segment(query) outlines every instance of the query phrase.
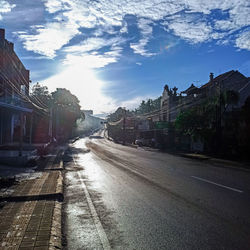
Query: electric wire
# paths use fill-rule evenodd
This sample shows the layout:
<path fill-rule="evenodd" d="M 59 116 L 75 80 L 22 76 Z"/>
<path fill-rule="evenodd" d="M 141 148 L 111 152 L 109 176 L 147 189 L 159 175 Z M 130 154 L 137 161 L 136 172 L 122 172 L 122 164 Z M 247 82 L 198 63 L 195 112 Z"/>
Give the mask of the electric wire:
<path fill-rule="evenodd" d="M 45 109 L 41 107 L 36 104 L 31 100 L 30 99 L 27 95 L 23 94 L 15 85 L 12 81 L 11 82 L 1 70 L 0 72 L 0 76 L 1 74 L 5 81 L 6 81 L 11 85 L 15 93 L 19 95 L 24 99 L 30 103 L 35 107 L 41 111 L 46 112 L 44 113 L 48 113 L 48 110 Z"/>

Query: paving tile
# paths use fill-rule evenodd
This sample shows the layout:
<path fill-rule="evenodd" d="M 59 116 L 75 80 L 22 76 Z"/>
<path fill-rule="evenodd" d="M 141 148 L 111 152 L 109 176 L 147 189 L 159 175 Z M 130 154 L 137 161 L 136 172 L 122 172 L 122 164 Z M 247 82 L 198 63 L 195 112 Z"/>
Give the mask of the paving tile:
<path fill-rule="evenodd" d="M 47 240 L 43 240 L 41 241 L 37 241 L 35 242 L 35 246 L 48 246 L 49 245 L 49 241 Z"/>
<path fill-rule="evenodd" d="M 51 230 L 51 225 L 47 226 L 39 227 L 39 230 Z"/>
<path fill-rule="evenodd" d="M 35 246 L 35 240 L 34 242 L 30 241 L 26 241 L 28 242 L 22 242 L 20 245 L 20 247 L 31 247 Z"/>
<path fill-rule="evenodd" d="M 54 240 L 50 245 L 52 230 L 55 235 L 60 234 L 60 226 L 61 220 L 56 217 L 61 216 L 61 205 L 59 202 L 42 200 L 43 201 L 35 200 L 34 201 L 16 202 L 8 202 L 0 209 L 0 250 L 4 249 L 23 249 L 27 250 L 32 249 L 40 249 L 40 250 L 58 247 L 61 248 L 61 238 L 56 236 Z M 12 196 L 32 196 L 42 194 L 56 194 L 58 187 L 58 180 L 62 175 L 59 171 L 47 172 L 43 172 L 41 177 L 33 180 L 28 180 L 21 183 L 16 188 Z"/>
<path fill-rule="evenodd" d="M 28 237 L 24 236 L 22 240 L 22 242 L 35 242 L 37 237 L 36 236 L 30 237 Z"/>
<path fill-rule="evenodd" d="M 37 236 L 37 241 L 49 240 L 50 239 L 50 235 L 39 235 L 41 236 Z"/>
<path fill-rule="evenodd" d="M 50 235 L 51 231 L 49 230 L 39 230 L 38 232 L 38 236 L 43 235 Z"/>
<path fill-rule="evenodd" d="M 25 232 L 24 237 L 35 237 L 37 234 L 37 232 L 35 231 L 31 232 Z"/>
<path fill-rule="evenodd" d="M 32 246 L 30 247 L 26 246 L 24 247 L 19 247 L 18 250 L 33 250 L 35 248 Z"/>
<path fill-rule="evenodd" d="M 49 248 L 49 246 L 38 246 L 40 247 L 35 247 L 34 250 L 48 250 Z"/>

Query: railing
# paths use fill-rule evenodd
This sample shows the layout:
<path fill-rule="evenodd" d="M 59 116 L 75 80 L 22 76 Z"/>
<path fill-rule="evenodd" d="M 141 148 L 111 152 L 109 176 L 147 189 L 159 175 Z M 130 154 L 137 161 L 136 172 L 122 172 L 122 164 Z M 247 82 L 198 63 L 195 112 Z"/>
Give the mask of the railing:
<path fill-rule="evenodd" d="M 23 100 L 18 96 L 3 96 L 1 97 L 0 98 L 0 102 L 7 104 L 11 104 L 12 105 L 21 107 L 25 107 L 25 104 Z"/>

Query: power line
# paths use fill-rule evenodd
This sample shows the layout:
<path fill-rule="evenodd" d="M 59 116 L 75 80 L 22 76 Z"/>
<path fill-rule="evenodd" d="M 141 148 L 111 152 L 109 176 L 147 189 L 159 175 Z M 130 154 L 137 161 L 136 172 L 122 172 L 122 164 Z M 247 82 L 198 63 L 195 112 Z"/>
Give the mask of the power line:
<path fill-rule="evenodd" d="M 5 81 L 6 81 L 13 87 L 14 91 L 17 91 L 15 92 L 30 103 L 35 107 L 41 111 L 46 112 L 44 113 L 49 113 L 47 112 L 49 111 L 37 105 L 33 102 L 31 101 L 29 97 L 23 94 L 15 85 L 12 81 L 11 82 L 1 70 L 0 73 L 5 79 Z"/>
<path fill-rule="evenodd" d="M 20 72 L 17 68 L 15 64 L 13 64 L 13 66 L 16 70 L 16 71 L 20 73 L 18 75 L 20 80 L 25 86 L 26 84 L 27 86 L 28 82 L 26 82 L 26 80 L 23 75 L 22 72 Z M 47 105 L 46 105 L 39 99 L 35 97 L 35 99 L 37 99 L 38 103 L 41 103 L 39 104 L 46 108 L 48 108 Z M 10 55 L 8 53 L 7 56 L 11 59 L 12 59 Z M 22 79 L 20 79 L 21 76 Z"/>

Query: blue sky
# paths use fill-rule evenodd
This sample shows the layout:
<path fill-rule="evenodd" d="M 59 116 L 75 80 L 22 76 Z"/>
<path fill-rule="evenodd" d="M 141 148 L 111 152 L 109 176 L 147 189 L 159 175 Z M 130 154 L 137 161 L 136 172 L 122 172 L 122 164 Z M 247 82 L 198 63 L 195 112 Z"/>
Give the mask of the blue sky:
<path fill-rule="evenodd" d="M 31 79 L 34 83 L 38 81 L 48 86 L 51 91 L 58 87 L 68 88 L 73 94 L 77 95 L 84 109 L 93 109 L 96 114 L 112 112 L 119 106 L 125 106 L 130 109 L 138 106 L 142 99 L 155 98 L 161 95 L 164 85 L 177 86 L 180 91 L 188 87 L 193 83 L 198 86 L 207 82 L 211 71 L 216 75 L 235 69 L 250 77 L 250 5 L 248 0 L 182 0 L 178 1 L 174 0 L 95 0 L 0 0 L 0 27 L 6 29 L 6 38 L 14 43 L 16 52 L 24 64 L 31 72 Z"/>

